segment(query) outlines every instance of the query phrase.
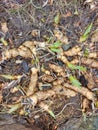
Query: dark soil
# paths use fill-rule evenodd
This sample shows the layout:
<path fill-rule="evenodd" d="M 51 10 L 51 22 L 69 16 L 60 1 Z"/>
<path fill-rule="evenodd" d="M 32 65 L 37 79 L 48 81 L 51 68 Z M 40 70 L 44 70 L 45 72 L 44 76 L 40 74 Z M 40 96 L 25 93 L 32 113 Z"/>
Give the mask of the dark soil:
<path fill-rule="evenodd" d="M 4 46 L 0 41 L 0 53 L 7 49 L 12 48 L 16 48 L 20 46 L 23 42 L 28 41 L 38 41 L 43 42 L 48 40 L 52 36 L 53 38 L 53 32 L 56 26 L 62 33 L 68 37 L 68 41 L 71 45 L 71 47 L 78 44 L 84 48 L 87 47 L 92 51 L 98 52 L 97 46 L 98 42 L 94 42 L 94 46 L 93 50 L 90 46 L 92 45 L 91 36 L 93 34 L 94 30 L 98 29 L 98 4 L 97 0 L 94 1 L 95 8 L 91 9 L 91 5 L 89 3 L 85 3 L 85 0 L 54 0 L 52 4 L 50 0 L 46 4 L 41 0 L 33 0 L 30 4 L 30 0 L 0 0 L 0 22 L 2 23 L 6 22 L 8 27 L 8 32 L 3 33 L 0 26 L 0 38 L 3 37 L 8 42 L 8 46 Z M 56 130 L 60 125 L 65 123 L 72 118 L 79 118 L 83 115 L 81 105 L 84 97 L 78 93 L 75 97 L 67 98 L 68 97 L 58 95 L 58 96 L 49 97 L 44 103 L 50 103 L 51 108 L 53 112 L 57 115 L 63 109 L 66 104 L 68 104 L 62 112 L 62 113 L 58 115 L 56 119 L 55 119 L 46 112 L 41 110 L 38 105 L 34 110 L 31 109 L 26 111 L 30 114 L 20 116 L 18 111 L 10 115 L 12 117 L 6 117 L 7 120 L 15 119 L 15 123 L 20 123 L 19 125 L 15 124 L 13 126 L 13 121 L 9 123 L 4 119 L 5 124 L 2 126 L 0 126 L 0 130 L 2 129 L 14 130 L 15 127 L 18 127 L 18 129 L 28 130 L 32 129 L 33 130 L 38 128 L 33 128 L 33 124 L 43 130 Z M 3 74 L 8 75 L 6 74 L 13 75 L 26 75 L 21 80 L 14 85 L 21 85 L 25 90 L 28 85 L 30 81 L 30 74 L 31 74 L 30 70 L 32 67 L 31 58 L 26 59 L 18 55 L 17 57 L 6 60 L 0 64 L 0 75 Z M 5 89 L 1 89 L 0 95 L 3 96 L 0 106 L 0 112 L 2 116 L 5 116 L 8 110 L 5 104 L 12 104 L 22 96 L 22 94 L 19 90 L 15 93 L 11 93 L 11 89 L 13 85 L 9 88 Z M 57 59 L 57 54 L 53 55 L 52 53 L 48 54 L 47 50 L 43 50 L 45 51 L 41 51 L 37 54 L 40 58 L 41 56 L 44 58 L 39 59 L 39 66 L 44 65 L 47 70 L 52 71 L 48 67 L 48 63 L 53 63 L 60 66 L 65 66 L 63 62 Z M 94 88 L 97 88 L 96 92 L 98 96 L 98 68 L 92 68 L 86 65 L 87 69 L 87 74 L 91 73 L 93 77 L 94 83 Z M 80 36 L 84 33 L 85 29 L 92 21 L 93 23 L 92 30 L 87 40 L 83 43 L 79 43 Z M 53 80 L 50 77 L 45 80 L 43 77 L 43 73 L 40 71 L 38 81 L 47 84 L 51 84 L 57 77 L 56 73 L 52 73 Z M 79 80 L 83 86 L 87 87 L 89 80 L 85 78 L 85 75 L 80 76 L 76 74 Z M 5 86 L 13 80 L 2 78 L 0 76 L 0 88 L 3 83 Z M 54 21 L 54 17 L 56 16 L 59 11 L 60 15 L 60 20 L 58 25 L 55 25 Z M 90 107 L 86 110 L 87 114 L 92 113 L 91 101 L 89 106 Z M 36 30 L 39 32 L 38 35 L 32 36 L 32 30 Z M 71 61 L 75 57 L 73 56 L 66 57 Z M 22 124 L 26 126 L 29 125 L 30 128 L 23 128 Z M 44 91 L 51 88 L 46 87 Z M 16 61 L 23 61 L 17 64 Z M 75 14 L 77 9 L 78 13 L 79 14 Z M 64 50 L 71 49 L 69 47 Z M 38 66 L 35 62 L 34 66 Z M 95 109 L 96 113 L 97 113 L 97 108 Z M 44 55 L 47 55 L 45 58 Z M 2 121 L 0 118 L 0 122 Z M 98 57 L 97 60 L 98 62 Z"/>

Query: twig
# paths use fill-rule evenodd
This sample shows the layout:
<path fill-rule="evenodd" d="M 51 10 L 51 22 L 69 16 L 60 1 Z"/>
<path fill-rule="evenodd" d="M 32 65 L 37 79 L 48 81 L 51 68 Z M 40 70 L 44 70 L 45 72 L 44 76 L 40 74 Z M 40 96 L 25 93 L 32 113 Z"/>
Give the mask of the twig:
<path fill-rule="evenodd" d="M 77 103 L 68 103 L 66 104 L 65 104 L 61 111 L 57 114 L 54 116 L 59 116 L 64 110 L 67 106 L 74 104 L 75 105 Z"/>

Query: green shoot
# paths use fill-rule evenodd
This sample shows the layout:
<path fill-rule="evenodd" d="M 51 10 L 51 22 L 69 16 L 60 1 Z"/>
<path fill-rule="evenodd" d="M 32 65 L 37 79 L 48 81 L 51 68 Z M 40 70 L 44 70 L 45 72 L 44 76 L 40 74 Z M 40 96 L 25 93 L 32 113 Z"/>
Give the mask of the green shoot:
<path fill-rule="evenodd" d="M 70 63 L 67 63 L 67 65 L 70 69 L 74 70 L 78 70 L 77 69 L 81 71 L 86 71 L 86 68 L 82 66 L 75 65 Z"/>
<path fill-rule="evenodd" d="M 60 20 L 60 13 L 56 13 L 58 14 L 54 17 L 54 22 L 55 24 L 59 24 Z"/>
<path fill-rule="evenodd" d="M 48 110 L 48 113 L 54 118 L 56 118 L 53 112 L 54 111 Z"/>
<path fill-rule="evenodd" d="M 9 109 L 8 113 L 10 113 L 10 114 L 14 112 L 21 107 L 21 103 L 17 103 L 17 104 L 12 105 L 10 111 Z"/>
<path fill-rule="evenodd" d="M 82 42 L 86 41 L 87 37 L 88 39 L 89 34 L 91 31 L 93 24 L 92 22 L 90 25 L 88 25 L 84 33 L 80 38 L 80 42 Z"/>
<path fill-rule="evenodd" d="M 61 42 L 57 41 L 55 43 L 50 46 L 50 50 L 53 52 L 59 53 L 60 52 Z"/>
<path fill-rule="evenodd" d="M 75 77 L 71 75 L 70 77 L 69 75 L 69 79 L 73 86 L 75 86 L 81 88 L 81 84 Z"/>

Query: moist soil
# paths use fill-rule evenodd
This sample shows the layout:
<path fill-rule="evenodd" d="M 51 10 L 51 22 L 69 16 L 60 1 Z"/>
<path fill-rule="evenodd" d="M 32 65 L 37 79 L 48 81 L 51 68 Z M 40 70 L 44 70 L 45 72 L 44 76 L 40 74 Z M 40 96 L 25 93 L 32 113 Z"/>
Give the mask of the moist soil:
<path fill-rule="evenodd" d="M 34 41 L 43 42 L 49 40 L 50 37 L 54 37 L 53 31 L 57 27 L 63 34 L 67 36 L 69 43 L 73 46 L 78 44 L 84 48 L 89 48 L 90 52 L 96 52 L 97 54 L 98 49 L 97 47 L 98 41 L 93 42 L 93 47 L 91 47 L 92 42 L 91 37 L 94 31 L 98 29 L 98 1 L 96 0 L 89 3 L 84 0 L 50 0 L 46 1 L 40 0 L 31 0 L 33 1 L 27 0 L 0 0 L 0 23 L 7 23 L 8 30 L 6 33 L 2 32 L 2 25 L 0 25 L 0 38 L 4 37 L 8 44 L 7 46 L 3 45 L 0 41 L 0 52 L 2 53 L 5 49 L 17 48 L 21 45 L 26 41 Z M 42 130 L 66 130 L 71 123 L 68 124 L 72 119 L 79 120 L 82 116 L 84 120 L 86 113 L 88 117 L 93 112 L 90 100 L 89 105 L 85 112 L 82 111 L 82 101 L 84 97 L 79 93 L 74 97 L 69 98 L 65 96 L 61 95 L 57 95 L 50 97 L 43 102 L 49 103 L 51 108 L 55 115 L 57 115 L 56 119 L 43 110 L 42 111 L 38 105 L 34 109 L 26 107 L 26 114 L 21 115 L 18 110 L 15 112 L 7 115 L 8 108 L 5 106 L 9 104 L 14 104 L 15 101 L 19 99 L 22 95 L 21 91 L 11 92 L 11 88 L 14 87 L 4 89 L 0 87 L 0 97 L 3 97 L 0 100 L 0 129 L 5 130 L 4 129 L 13 130 L 17 127 L 18 129 L 29 130 L 41 129 Z M 57 53 L 52 54 L 46 51 L 48 50 L 41 50 L 38 54 L 39 58 L 39 63 L 32 63 L 32 58 L 24 58 L 21 56 L 13 57 L 4 61 L 0 63 L 0 75 L 24 75 L 20 82 L 15 84 L 22 86 L 24 90 L 28 85 L 30 81 L 31 69 L 33 65 L 37 67 L 42 65 L 49 69 L 47 64 L 52 63 L 60 66 L 64 66 L 64 64 L 61 60 L 57 59 Z M 94 88 L 97 88 L 96 92 L 98 97 L 98 68 L 94 68 L 87 65 L 84 65 L 88 68 L 87 72 L 88 74 L 92 73 L 94 84 Z M 57 79 L 57 74 L 55 73 L 52 74 L 53 79 L 50 77 L 44 76 L 43 72 L 39 72 L 38 77 L 38 82 L 42 82 L 45 84 L 50 84 L 50 86 L 55 79 Z M 92 30 L 85 42 L 79 43 L 80 36 L 84 33 L 86 28 L 90 23 L 94 23 L 93 24 Z M 0 76 L 0 84 L 6 86 L 13 80 L 7 79 Z M 85 79 L 85 75 L 82 75 L 79 80 L 83 86 L 87 87 L 89 79 Z M 52 87 L 46 85 L 43 91 L 46 91 Z M 55 19 L 58 13 L 60 16 L 60 20 L 58 19 L 56 24 Z M 71 61 L 75 56 L 67 56 L 68 60 Z M 93 114 L 97 115 L 98 104 L 97 107 Z M 37 32 L 37 35 L 32 34 L 33 31 Z M 63 49 L 67 50 L 66 47 L 63 46 Z M 20 61 L 20 63 L 16 63 Z M 67 122 L 67 127 L 66 125 Z M 70 47 L 69 48 L 70 51 Z"/>

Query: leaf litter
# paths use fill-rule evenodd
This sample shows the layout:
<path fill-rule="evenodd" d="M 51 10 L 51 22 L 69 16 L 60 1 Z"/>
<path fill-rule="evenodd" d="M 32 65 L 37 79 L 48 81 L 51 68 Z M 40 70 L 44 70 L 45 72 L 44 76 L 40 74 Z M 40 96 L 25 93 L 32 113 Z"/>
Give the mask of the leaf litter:
<path fill-rule="evenodd" d="M 0 59 L 0 64 L 1 68 L 0 73 L 0 89 L 2 93 L 0 93 L 0 102 L 2 107 L 1 112 L 3 112 L 17 115 L 18 114 L 25 116 L 30 116 L 35 118 L 38 113 L 40 117 L 43 112 L 43 116 L 49 121 L 50 118 L 54 122 L 56 128 L 60 123 L 64 121 L 71 116 L 67 117 L 63 114 L 67 109 L 67 104 L 70 99 L 77 97 L 79 94 L 79 102 L 82 106 L 82 108 L 79 106 L 82 112 L 88 113 L 88 108 L 92 114 L 93 108 L 89 107 L 89 105 L 92 102 L 96 110 L 97 108 L 98 100 L 98 96 L 97 92 L 92 90 L 98 86 L 94 83 L 93 74 L 93 70 L 98 70 L 97 49 L 90 53 L 90 49 L 87 45 L 91 43 L 94 44 L 98 42 L 97 35 L 97 28 L 94 32 L 95 25 L 95 21 L 88 23 L 88 25 L 85 25 L 84 32 L 81 36 L 76 30 L 69 30 L 73 26 L 70 22 L 69 26 L 70 19 L 67 19 L 75 15 L 71 10 L 71 15 L 66 16 L 67 23 L 62 16 L 69 12 L 60 9 L 64 9 L 63 6 L 64 3 L 60 3 L 56 5 L 55 1 L 49 1 L 50 6 L 59 6 L 60 12 L 55 12 L 52 18 L 52 23 L 51 20 L 51 13 L 48 17 L 50 21 L 53 25 L 53 28 L 49 30 L 44 33 L 44 31 L 37 28 L 32 29 L 24 35 L 30 35 L 30 37 L 25 39 L 16 47 L 9 44 L 9 38 L 4 37 L 0 37 L 1 38 L 0 43 L 2 46 L 0 49 L 1 54 Z M 13 61 L 15 62 L 17 59 L 25 61 L 28 65 L 30 69 L 26 72 L 26 76 L 23 76 L 18 72 L 20 68 L 20 63 L 17 63 L 17 67 L 15 68 L 15 72 L 13 75 L 13 71 L 9 70 L 8 69 L 9 73 L 7 72 L 6 64 L 11 65 L 11 68 L 16 67 L 12 65 Z M 1 31 L 6 34 L 9 33 L 10 38 L 10 28 L 6 26 L 9 25 L 5 22 L 1 24 Z M 79 81 L 79 77 L 84 74 L 84 78 L 88 81 L 86 87 Z M 6 83 L 10 84 L 11 82 L 21 80 L 13 85 L 12 86 L 13 90 L 11 90 L 11 87 L 7 87 Z M 45 24 L 48 20 L 41 20 L 38 26 Z M 77 33 L 77 37 L 73 36 L 71 31 L 74 31 Z M 87 44 L 86 50 L 88 50 L 87 56 L 83 46 Z M 38 11 L 37 6 L 31 4 L 35 7 L 31 6 L 32 10 L 34 7 L 36 11 Z M 44 6 L 42 12 L 37 18 L 44 14 L 43 12 Z M 78 12 L 77 17 L 84 14 L 79 14 L 79 9 Z M 21 37 L 21 34 L 16 35 L 16 40 L 18 36 Z M 81 103 L 80 97 L 84 98 Z M 65 7 L 69 11 L 68 7 L 70 4 Z M 12 37 L 10 40 L 11 41 L 15 40 Z M 69 57 L 73 57 L 70 62 Z M 18 83 L 21 87 L 17 87 L 17 85 Z M 10 91 L 8 95 L 6 91 Z M 85 4 L 89 3 L 86 0 Z M 59 106 L 56 110 L 56 105 Z M 45 6 L 47 8 L 48 2 Z M 73 107 L 72 103 L 69 105 Z M 38 122 L 41 121 L 39 117 Z M 26 8 L 28 9 L 29 3 Z M 17 88 L 17 90 L 14 89 L 16 86 Z M 61 14 L 64 12 L 65 11 L 65 14 Z M 61 109 L 62 106 L 65 108 Z M 62 103 L 60 107 L 60 102 Z M 72 43 L 74 40 L 74 44 Z M 6 86 L 5 88 L 2 86 Z"/>

